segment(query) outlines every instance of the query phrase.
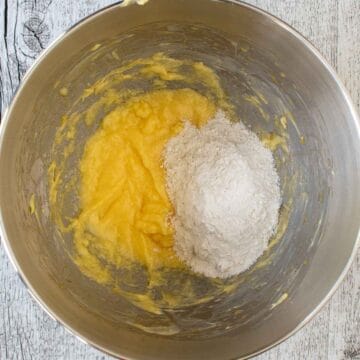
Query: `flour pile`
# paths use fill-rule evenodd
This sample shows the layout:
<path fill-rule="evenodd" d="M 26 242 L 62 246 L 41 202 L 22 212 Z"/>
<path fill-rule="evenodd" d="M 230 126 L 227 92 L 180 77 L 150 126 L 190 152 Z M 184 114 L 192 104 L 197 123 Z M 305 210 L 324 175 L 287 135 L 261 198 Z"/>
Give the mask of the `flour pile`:
<path fill-rule="evenodd" d="M 281 199 L 278 177 L 271 152 L 263 146 L 257 136 L 240 123 L 231 123 L 220 110 L 211 121 L 199 129 L 186 121 L 183 131 L 168 142 L 164 152 L 164 161 L 169 196 L 174 206 L 174 214 L 172 221 L 175 232 L 175 251 L 194 271 L 210 277 L 225 278 L 247 270 L 262 254 L 266 248 L 270 237 L 274 234 L 278 221 L 278 215 Z"/>

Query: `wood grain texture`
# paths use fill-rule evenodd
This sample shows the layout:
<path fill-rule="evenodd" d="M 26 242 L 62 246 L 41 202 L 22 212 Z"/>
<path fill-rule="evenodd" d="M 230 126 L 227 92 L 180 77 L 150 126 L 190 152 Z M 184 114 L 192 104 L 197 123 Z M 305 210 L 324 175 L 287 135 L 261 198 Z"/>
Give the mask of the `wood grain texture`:
<path fill-rule="evenodd" d="M 25 71 L 48 44 L 66 29 L 83 17 L 115 1 L 111 0 L 0 0 L 0 114 L 7 107 Z M 0 359 L 76 359 L 108 359 L 108 357 L 80 342 L 45 314 L 31 298 L 22 284 L 5 255 L 4 250 L 0 246 Z M 248 2 L 274 14 L 289 23 L 309 39 L 335 68 L 349 91 L 356 105 L 360 108 L 360 0 L 249 0 Z M 311 322 L 296 334 L 280 345 L 256 358 L 258 360 L 347 359 L 360 359 L 360 251 L 346 278 L 331 300 Z"/>

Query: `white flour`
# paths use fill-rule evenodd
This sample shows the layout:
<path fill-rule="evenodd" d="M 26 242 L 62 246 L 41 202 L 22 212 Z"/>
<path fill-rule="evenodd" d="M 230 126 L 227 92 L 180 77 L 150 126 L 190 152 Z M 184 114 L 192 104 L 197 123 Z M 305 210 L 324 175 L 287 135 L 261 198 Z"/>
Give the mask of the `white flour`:
<path fill-rule="evenodd" d="M 168 192 L 176 213 L 172 219 L 175 232 L 175 251 L 194 271 L 212 277 L 226 278 L 244 271 L 250 267 L 266 249 L 269 239 L 274 232 L 278 221 L 278 213 L 281 200 L 279 182 L 271 152 L 263 146 L 258 138 L 241 123 L 230 123 L 223 112 L 218 112 L 215 117 L 199 130 L 187 122 L 182 132 L 168 142 L 164 154 L 164 164 L 166 169 Z"/>

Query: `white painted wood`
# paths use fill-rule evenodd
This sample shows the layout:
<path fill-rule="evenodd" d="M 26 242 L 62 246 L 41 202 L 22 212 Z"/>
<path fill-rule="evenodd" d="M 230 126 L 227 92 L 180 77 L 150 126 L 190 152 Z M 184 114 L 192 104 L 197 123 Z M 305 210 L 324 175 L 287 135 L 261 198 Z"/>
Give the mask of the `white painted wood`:
<path fill-rule="evenodd" d="M 0 95 L 1 99 L 0 112 L 4 111 L 26 70 L 43 49 L 56 37 L 81 18 L 115 1 L 107 0 L 0 0 Z M 18 278 L 5 255 L 3 250 L 0 246 L 0 360 L 15 359 L 85 359 L 89 360 L 108 359 L 108 357 L 80 342 L 51 319 L 35 304 Z M 248 0 L 248 2 L 270 12 L 291 24 L 311 41 L 337 70 L 353 98 L 356 105 L 360 108 L 360 0 Z M 265 360 L 360 359 L 360 252 L 345 280 L 331 300 L 311 322 L 296 334 L 280 345 L 256 358 L 258 360 Z"/>

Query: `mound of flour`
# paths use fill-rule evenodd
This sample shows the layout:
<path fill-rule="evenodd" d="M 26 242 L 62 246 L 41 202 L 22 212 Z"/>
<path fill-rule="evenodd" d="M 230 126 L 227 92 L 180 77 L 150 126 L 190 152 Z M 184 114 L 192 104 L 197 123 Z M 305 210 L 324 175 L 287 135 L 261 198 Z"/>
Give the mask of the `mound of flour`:
<path fill-rule="evenodd" d="M 194 271 L 210 277 L 225 278 L 247 270 L 266 249 L 269 239 L 276 229 L 281 198 L 278 177 L 271 152 L 265 148 L 255 134 L 240 123 L 231 123 L 220 110 L 213 119 L 199 130 L 187 121 L 182 132 L 168 142 L 164 152 L 164 161 L 168 192 L 174 207 L 174 214 L 172 221 L 175 232 L 175 251 Z"/>

